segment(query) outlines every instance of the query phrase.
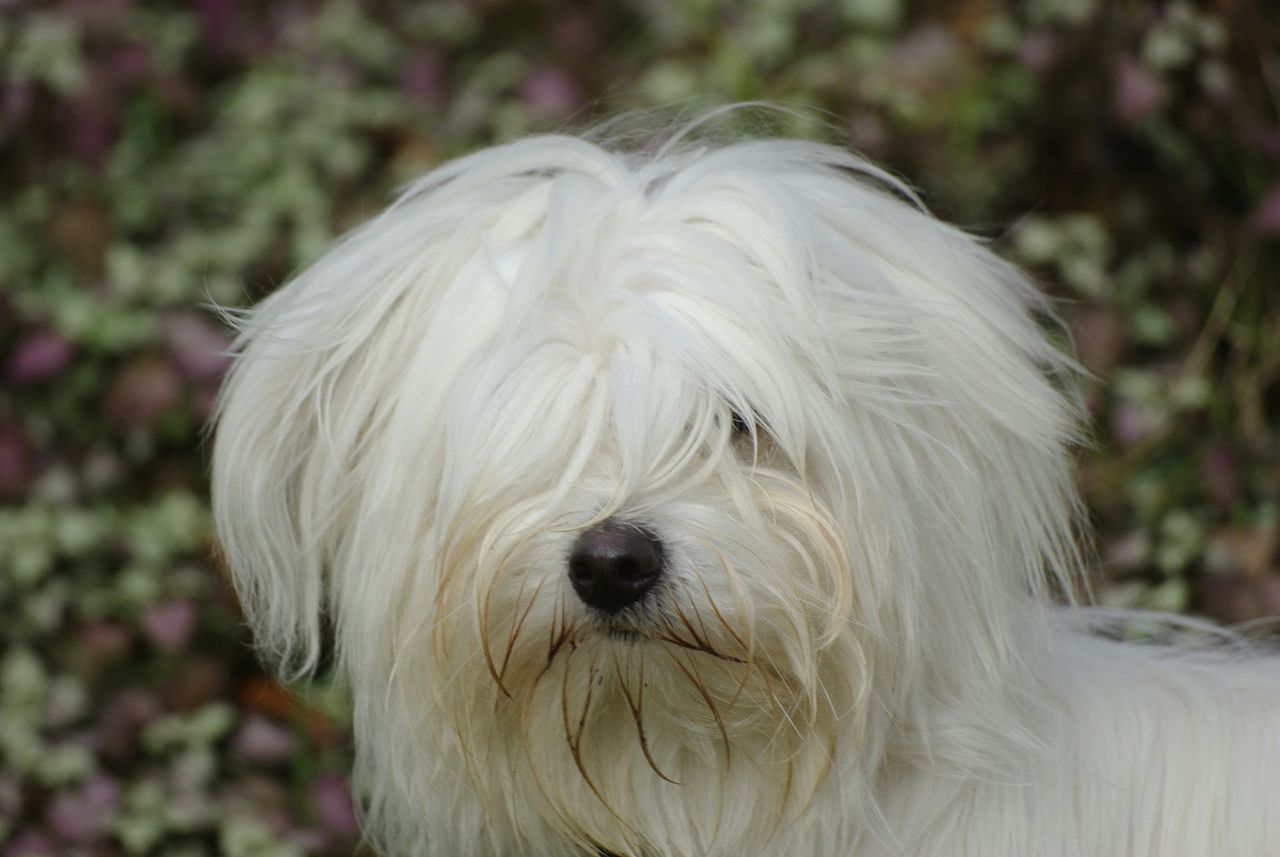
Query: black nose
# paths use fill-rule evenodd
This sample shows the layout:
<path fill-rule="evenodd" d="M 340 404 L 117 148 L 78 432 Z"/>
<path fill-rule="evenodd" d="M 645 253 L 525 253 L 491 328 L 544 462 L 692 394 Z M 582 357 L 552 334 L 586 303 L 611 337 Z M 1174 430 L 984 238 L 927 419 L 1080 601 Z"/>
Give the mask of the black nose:
<path fill-rule="evenodd" d="M 662 573 L 663 553 L 661 542 L 652 533 L 640 528 L 606 522 L 581 533 L 574 545 L 569 558 L 569 576 L 574 589 L 584 603 L 612 614 L 639 601 L 654 587 Z"/>

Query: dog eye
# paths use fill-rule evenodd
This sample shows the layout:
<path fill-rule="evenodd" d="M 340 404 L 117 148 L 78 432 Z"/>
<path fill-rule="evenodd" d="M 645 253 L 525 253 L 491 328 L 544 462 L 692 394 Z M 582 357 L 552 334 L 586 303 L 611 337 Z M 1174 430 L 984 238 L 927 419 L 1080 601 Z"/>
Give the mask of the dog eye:
<path fill-rule="evenodd" d="M 730 409 L 732 431 L 734 438 L 746 437 L 751 434 L 751 427 L 747 420 L 736 409 Z"/>

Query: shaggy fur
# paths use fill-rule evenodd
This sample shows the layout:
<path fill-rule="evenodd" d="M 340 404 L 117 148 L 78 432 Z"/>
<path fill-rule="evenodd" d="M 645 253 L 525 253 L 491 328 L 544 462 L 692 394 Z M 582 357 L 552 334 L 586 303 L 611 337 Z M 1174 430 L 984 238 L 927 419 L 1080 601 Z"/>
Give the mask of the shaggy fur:
<path fill-rule="evenodd" d="M 1024 277 L 969 236 L 928 216 L 902 185 L 849 152 L 776 139 L 715 143 L 679 134 L 638 152 L 559 135 L 528 138 L 453 161 L 415 183 L 390 207 L 241 319 L 236 360 L 221 397 L 214 461 L 214 503 L 220 540 L 262 652 L 289 675 L 308 671 L 321 656 L 322 622 L 333 626 L 339 668 L 353 690 L 358 772 L 369 836 L 389 853 L 433 856 L 870 857 L 1258 857 L 1280 854 L 1280 674 L 1275 659 L 1110 642 L 1086 629 L 1086 611 L 1052 609 L 1053 595 L 1073 591 L 1081 565 L 1069 457 L 1081 416 L 1067 389 L 1075 367 L 1043 330 L 1049 307 Z M 611 617 L 585 606 L 568 583 L 565 560 L 579 532 L 605 520 L 643 527 L 663 541 L 667 574 L 650 598 Z"/>

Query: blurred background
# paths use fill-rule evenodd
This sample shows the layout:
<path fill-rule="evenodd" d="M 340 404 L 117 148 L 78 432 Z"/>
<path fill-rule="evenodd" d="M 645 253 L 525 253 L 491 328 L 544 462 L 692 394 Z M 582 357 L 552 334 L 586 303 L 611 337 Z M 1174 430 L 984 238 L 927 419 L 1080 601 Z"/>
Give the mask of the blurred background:
<path fill-rule="evenodd" d="M 227 333 L 203 305 L 252 303 L 318 255 L 333 237 L 375 211 L 397 184 L 460 152 L 522 132 L 570 126 L 620 109 L 764 98 L 815 111 L 852 145 L 914 182 L 937 213 L 988 237 L 1057 295 L 1092 379 L 1086 389 L 1096 443 L 1080 454 L 1084 492 L 1097 530 L 1099 600 L 1244 621 L 1280 612 L 1280 448 L 1280 15 L 1268 0 L 1025 0 L 610 0 L 333 0 L 138 2 L 131 0 L 0 0 L 0 855 L 227 855 L 231 857 L 356 854 L 358 835 L 346 778 L 350 749 L 343 691 L 326 677 L 287 692 L 261 673 L 212 557 L 203 428 L 224 364 Z M 783 133 L 822 133 L 813 120 L 778 118 Z"/>

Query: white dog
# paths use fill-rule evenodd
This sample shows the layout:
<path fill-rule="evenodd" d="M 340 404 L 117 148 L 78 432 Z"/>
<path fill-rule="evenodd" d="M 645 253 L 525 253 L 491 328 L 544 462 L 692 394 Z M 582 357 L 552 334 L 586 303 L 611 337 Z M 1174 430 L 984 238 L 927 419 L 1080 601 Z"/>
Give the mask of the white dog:
<path fill-rule="evenodd" d="M 263 653 L 291 675 L 317 664 L 323 622 L 332 623 L 339 666 L 353 690 L 358 772 L 369 836 L 396 855 L 716 857 L 1262 857 L 1280 854 L 1280 666 L 1245 652 L 1115 643 L 1088 632 L 1087 611 L 1051 607 L 1077 584 L 1081 564 L 1069 454 L 1081 416 L 1068 389 L 1076 368 L 1041 329 L 1047 303 L 1017 271 L 965 234 L 928 216 L 899 182 L 847 152 L 811 143 L 765 140 L 717 143 L 679 134 L 640 152 L 563 136 L 532 137 L 443 165 L 244 318 L 234 367 L 223 392 L 214 459 L 214 507 L 224 551 Z"/>

